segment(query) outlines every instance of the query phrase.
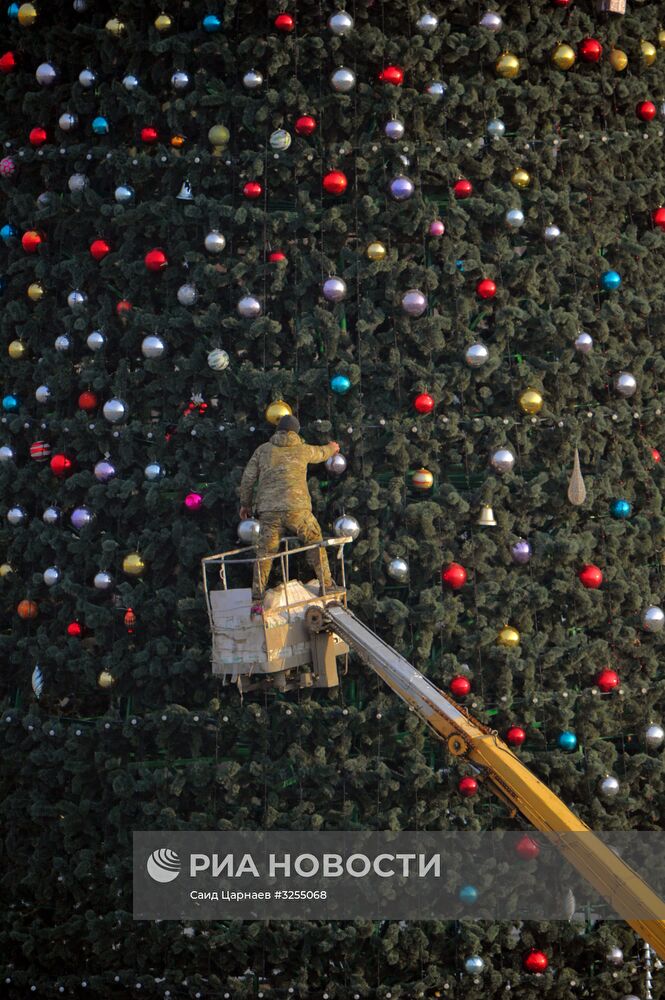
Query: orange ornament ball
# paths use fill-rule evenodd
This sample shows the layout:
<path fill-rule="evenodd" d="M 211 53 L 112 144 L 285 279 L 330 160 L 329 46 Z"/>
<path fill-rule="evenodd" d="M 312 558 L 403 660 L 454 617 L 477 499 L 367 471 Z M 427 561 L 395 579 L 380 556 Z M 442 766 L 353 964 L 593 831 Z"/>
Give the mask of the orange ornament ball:
<path fill-rule="evenodd" d="M 38 604 L 32 600 L 24 599 L 17 605 L 17 612 L 20 618 L 24 620 L 28 620 L 36 618 L 38 614 Z"/>

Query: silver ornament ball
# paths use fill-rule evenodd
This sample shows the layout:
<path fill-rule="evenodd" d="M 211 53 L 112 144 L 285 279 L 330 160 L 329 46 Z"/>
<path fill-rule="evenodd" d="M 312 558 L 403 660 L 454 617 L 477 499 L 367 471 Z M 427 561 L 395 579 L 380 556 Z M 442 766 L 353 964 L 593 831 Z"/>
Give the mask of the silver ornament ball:
<path fill-rule="evenodd" d="M 661 607 L 657 606 L 649 606 L 644 613 L 642 620 L 643 627 L 648 631 L 656 633 L 662 631 L 665 624 L 665 613 Z"/>
<path fill-rule="evenodd" d="M 205 249 L 210 253 L 216 254 L 221 252 L 225 249 L 226 243 L 226 239 L 224 235 L 217 230 L 212 230 L 207 233 L 204 242 Z"/>
<path fill-rule="evenodd" d="M 94 469 L 95 478 L 102 483 L 107 483 L 115 477 L 117 473 L 113 464 L 106 459 L 102 459 L 95 464 Z"/>
<path fill-rule="evenodd" d="M 650 749 L 656 749 L 660 747 L 665 739 L 665 731 L 661 725 L 652 722 L 647 728 L 645 732 L 645 740 L 646 746 Z"/>
<path fill-rule="evenodd" d="M 410 289 L 402 296 L 401 303 L 402 309 L 404 313 L 411 317 L 419 317 L 426 311 L 428 303 L 427 297 L 418 289 Z"/>
<path fill-rule="evenodd" d="M 61 519 L 61 512 L 59 508 L 54 505 L 51 505 L 44 510 L 42 517 L 43 522 L 49 526 L 53 526 L 59 523 Z"/>
<path fill-rule="evenodd" d="M 73 0 L 73 9 L 78 13 L 82 13 L 86 11 L 88 6 L 87 0 Z"/>
<path fill-rule="evenodd" d="M 247 90 L 255 90 L 261 87 L 263 83 L 263 75 L 258 71 L 254 69 L 251 69 L 245 73 L 242 79 L 243 85 Z"/>
<path fill-rule="evenodd" d="M 176 91 L 184 91 L 189 86 L 191 81 L 188 73 L 179 69 L 173 73 L 171 77 L 171 86 Z"/>
<path fill-rule="evenodd" d="M 341 37 L 353 30 L 354 24 L 353 18 L 344 10 L 338 10 L 331 15 L 328 20 L 328 27 L 334 35 Z"/>
<path fill-rule="evenodd" d="M 46 62 L 38 65 L 35 75 L 38 82 L 43 86 L 50 86 L 55 82 L 58 77 L 58 70 L 50 63 Z"/>
<path fill-rule="evenodd" d="M 81 312 L 85 307 L 88 300 L 87 294 L 77 289 L 73 289 L 69 294 L 67 298 L 67 303 L 70 309 L 75 312 Z"/>
<path fill-rule="evenodd" d="M 189 283 L 185 283 L 178 288 L 177 295 L 178 303 L 184 306 L 191 306 L 196 303 L 198 296 L 197 290 L 193 284 Z"/>
<path fill-rule="evenodd" d="M 144 356 L 149 359 L 157 359 L 162 357 L 166 350 L 166 345 L 163 339 L 157 335 L 148 335 L 142 340 L 141 349 Z"/>
<path fill-rule="evenodd" d="M 544 227 L 543 236 L 546 242 L 552 243 L 557 241 L 561 235 L 561 231 L 559 227 L 553 224 Z"/>
<path fill-rule="evenodd" d="M 590 354 L 593 349 L 593 338 L 587 332 L 581 331 L 574 342 L 575 350 L 584 355 Z"/>
<path fill-rule="evenodd" d="M 24 508 L 18 505 L 9 508 L 6 515 L 8 523 L 14 526 L 20 526 L 27 522 L 27 514 Z"/>
<path fill-rule="evenodd" d="M 447 90 L 447 85 L 441 81 L 432 81 L 425 86 L 425 93 L 436 100 L 440 100 L 444 97 Z"/>
<path fill-rule="evenodd" d="M 347 286 L 343 279 L 337 276 L 331 276 L 323 283 L 323 296 L 328 301 L 335 302 L 339 302 L 345 299 L 347 292 Z"/>
<path fill-rule="evenodd" d="M 339 93 L 347 93 L 353 90 L 356 84 L 356 75 L 350 68 L 342 66 L 335 70 L 331 75 L 330 80 L 332 88 Z"/>
<path fill-rule="evenodd" d="M 396 119 L 392 119 L 386 123 L 384 127 L 384 132 L 387 137 L 392 140 L 399 140 L 404 136 L 405 130 L 404 124 L 400 121 Z"/>
<path fill-rule="evenodd" d="M 12 447 L 7 445 L 0 446 L 0 462 L 5 463 L 9 462 L 14 461 L 15 457 L 15 451 Z"/>
<path fill-rule="evenodd" d="M 79 74 L 79 83 L 86 89 L 92 88 L 95 84 L 97 80 L 97 76 L 95 72 L 88 68 L 84 68 Z"/>
<path fill-rule="evenodd" d="M 347 467 L 347 459 L 340 453 L 330 456 L 325 463 L 325 468 L 330 474 L 338 476 L 344 473 Z"/>
<path fill-rule="evenodd" d="M 392 179 L 389 186 L 390 193 L 393 198 L 398 201 L 403 201 L 411 198 L 414 193 L 414 184 L 409 178 L 403 175 L 399 175 Z"/>
<path fill-rule="evenodd" d="M 139 85 L 139 81 L 137 77 L 133 74 L 128 74 L 123 77 L 122 83 L 125 90 L 129 92 L 132 92 L 138 89 Z"/>
<path fill-rule="evenodd" d="M 355 517 L 348 515 L 342 515 L 335 520 L 333 524 L 333 531 L 335 536 L 339 538 L 349 536 L 352 540 L 356 540 L 359 535 L 361 530 L 358 522 Z"/>
<path fill-rule="evenodd" d="M 521 209 L 515 208 L 506 212 L 505 221 L 508 226 L 513 229 L 517 229 L 524 225 L 525 219 L 524 213 Z"/>
<path fill-rule="evenodd" d="M 407 581 L 409 576 L 409 566 L 407 560 L 397 557 L 392 559 L 391 559 L 386 568 L 387 573 L 390 577 L 398 582 L 403 583 Z"/>
<path fill-rule="evenodd" d="M 134 190 L 130 185 L 123 184 L 116 187 L 114 194 L 115 201 L 120 204 L 125 204 L 133 199 L 135 194 Z"/>
<path fill-rule="evenodd" d="M 147 465 L 144 470 L 144 476 L 149 481 L 156 481 L 162 477 L 164 473 L 161 464 L 154 462 Z"/>
<path fill-rule="evenodd" d="M 95 575 L 93 582 L 95 589 L 103 591 L 110 590 L 113 586 L 113 577 L 109 572 L 102 570 Z"/>
<path fill-rule="evenodd" d="M 70 517 L 70 521 L 71 525 L 76 531 L 80 531 L 86 527 L 92 524 L 95 516 L 92 510 L 85 506 L 81 506 L 74 509 Z"/>
<path fill-rule="evenodd" d="M 60 335 L 54 340 L 54 345 L 55 349 L 59 352 L 64 352 L 70 350 L 71 346 L 70 338 L 66 335 Z"/>
<path fill-rule="evenodd" d="M 615 383 L 615 388 L 618 394 L 626 398 L 632 397 L 637 390 L 637 382 L 634 376 L 628 372 L 620 372 L 616 378 Z"/>
<path fill-rule="evenodd" d="M 238 528 L 238 540 L 244 544 L 255 545 L 258 543 L 260 531 L 260 524 L 258 520 L 250 518 L 240 521 Z"/>
<path fill-rule="evenodd" d="M 493 119 L 488 122 L 487 129 L 488 135 L 493 138 L 500 138 L 504 136 L 506 131 L 505 123 L 500 119 Z"/>
<path fill-rule="evenodd" d="M 605 957 L 608 963 L 614 966 L 621 966 L 623 963 L 623 950 L 617 946 L 611 946 L 608 950 Z"/>
<path fill-rule="evenodd" d="M 494 11 L 487 11 L 480 17 L 479 25 L 489 31 L 496 32 L 500 31 L 503 26 L 503 21 L 501 15 Z"/>
<path fill-rule="evenodd" d="M 481 973 L 485 966 L 485 961 L 479 956 L 475 955 L 467 958 L 464 962 L 464 967 L 467 974 L 472 975 L 477 975 Z"/>
<path fill-rule="evenodd" d="M 489 359 L 489 350 L 483 343 L 474 343 L 468 347 L 465 353 L 465 361 L 468 366 L 472 368 L 480 368 Z"/>
<path fill-rule="evenodd" d="M 51 396 L 51 392 L 50 388 L 46 385 L 40 385 L 35 391 L 35 397 L 38 402 L 42 403 L 46 403 L 50 400 Z"/>
<path fill-rule="evenodd" d="M 269 141 L 271 148 L 276 151 L 286 151 L 290 146 L 292 142 L 291 134 L 286 129 L 278 129 L 271 134 Z"/>
<path fill-rule="evenodd" d="M 118 398 L 112 398 L 103 405 L 103 416 L 109 423 L 116 424 L 120 423 L 126 420 L 128 416 L 128 408 L 126 403 L 122 400 Z"/>
<path fill-rule="evenodd" d="M 253 319 L 261 315 L 262 310 L 260 301 L 254 295 L 246 295 L 241 298 L 237 305 L 237 311 L 240 316 L 244 318 Z"/>
<path fill-rule="evenodd" d="M 55 566 L 51 566 L 44 571 L 43 576 L 44 583 L 49 587 L 51 587 L 58 583 L 61 577 L 60 570 Z"/>
<path fill-rule="evenodd" d="M 75 193 L 83 191 L 88 186 L 89 182 L 87 176 L 81 173 L 73 173 L 68 180 L 68 185 L 70 192 Z"/>
<path fill-rule="evenodd" d="M 78 117 L 75 113 L 65 112 L 60 115 L 58 122 L 59 128 L 63 131 L 70 131 L 76 127 L 78 123 Z"/>
<path fill-rule="evenodd" d="M 102 331 L 98 330 L 91 332 L 87 338 L 87 345 L 90 350 L 96 352 L 100 350 L 105 346 L 106 338 Z"/>
<path fill-rule="evenodd" d="M 222 349 L 214 349 L 208 353 L 207 362 L 210 368 L 215 371 L 223 371 L 228 368 L 230 361 L 229 353 Z"/>
<path fill-rule="evenodd" d="M 609 800 L 617 796 L 620 790 L 620 785 L 618 779 L 610 774 L 601 779 L 598 785 L 598 792 L 602 799 Z"/>
<path fill-rule="evenodd" d="M 490 459 L 492 467 L 498 472 L 504 474 L 513 470 L 515 462 L 515 456 L 508 448 L 502 448 L 493 452 Z"/>
<path fill-rule="evenodd" d="M 439 19 L 435 14 L 430 11 L 427 11 L 417 20 L 416 24 L 417 30 L 423 34 L 429 35 L 435 32 L 439 25 Z"/>

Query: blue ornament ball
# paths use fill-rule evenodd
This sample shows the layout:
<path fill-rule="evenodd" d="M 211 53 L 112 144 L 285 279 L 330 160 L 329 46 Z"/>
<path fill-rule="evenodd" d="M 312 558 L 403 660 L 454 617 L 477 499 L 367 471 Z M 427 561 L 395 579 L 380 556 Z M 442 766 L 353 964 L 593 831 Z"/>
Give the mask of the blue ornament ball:
<path fill-rule="evenodd" d="M 462 903 L 467 904 L 474 904 L 477 902 L 479 894 L 475 886 L 471 885 L 464 885 L 459 891 L 459 898 Z"/>
<path fill-rule="evenodd" d="M 109 124 L 107 119 L 103 116 L 98 116 L 93 119 L 92 126 L 93 132 L 98 135 L 108 134 L 109 130 Z"/>
<path fill-rule="evenodd" d="M 6 290 L 7 284 L 7 280 L 5 276 L 0 276 L 0 296 Z"/>
<path fill-rule="evenodd" d="M 622 498 L 612 501 L 610 508 L 612 516 L 617 519 L 625 519 L 629 518 L 632 512 L 632 504 L 627 500 Z"/>
<path fill-rule="evenodd" d="M 5 412 L 14 412 L 18 411 L 20 403 L 19 402 L 19 398 L 13 394 L 8 394 L 3 397 L 2 403 L 2 407 Z"/>
<path fill-rule="evenodd" d="M 18 20 L 19 3 L 11 3 L 8 8 L 7 13 L 9 20 Z"/>
<path fill-rule="evenodd" d="M 207 14 L 202 21 L 202 27 L 204 31 L 211 33 L 219 31 L 222 25 L 221 19 L 216 14 Z"/>
<path fill-rule="evenodd" d="M 609 291 L 617 289 L 621 284 L 621 277 L 617 271 L 609 270 L 604 273 L 601 278 L 601 285 L 603 289 Z"/>
<path fill-rule="evenodd" d="M 578 741 L 575 733 L 569 730 L 566 730 L 561 732 L 557 738 L 557 741 L 559 748 L 565 751 L 572 751 L 576 749 Z"/>
<path fill-rule="evenodd" d="M 4 224 L 0 229 L 0 237 L 6 244 L 18 236 L 18 231 L 13 225 L 9 224 Z"/>
<path fill-rule="evenodd" d="M 464 272 L 464 261 L 465 260 L 459 259 L 455 261 L 455 265 L 457 269 L 461 272 Z"/>
<path fill-rule="evenodd" d="M 331 390 L 337 394 L 344 394 L 348 392 L 351 386 L 351 381 L 346 375 L 335 375 L 330 382 Z"/>

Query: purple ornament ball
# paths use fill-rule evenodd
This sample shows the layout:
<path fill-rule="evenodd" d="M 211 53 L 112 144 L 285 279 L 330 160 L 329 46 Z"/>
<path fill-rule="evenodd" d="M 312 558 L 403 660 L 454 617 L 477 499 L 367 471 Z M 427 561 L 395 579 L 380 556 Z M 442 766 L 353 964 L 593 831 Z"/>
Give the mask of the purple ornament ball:
<path fill-rule="evenodd" d="M 518 539 L 511 547 L 511 555 L 514 563 L 522 565 L 526 564 L 530 561 L 532 554 L 532 549 L 530 543 L 525 539 Z"/>

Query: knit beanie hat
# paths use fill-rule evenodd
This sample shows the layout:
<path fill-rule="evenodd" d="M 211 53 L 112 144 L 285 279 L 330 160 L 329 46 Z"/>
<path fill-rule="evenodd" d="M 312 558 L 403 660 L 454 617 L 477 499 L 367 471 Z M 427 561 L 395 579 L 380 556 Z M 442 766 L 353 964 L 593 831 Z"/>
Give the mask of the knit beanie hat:
<path fill-rule="evenodd" d="M 300 424 L 297 418 L 292 415 L 284 415 L 279 421 L 277 425 L 277 431 L 291 431 L 297 434 L 300 430 Z"/>

